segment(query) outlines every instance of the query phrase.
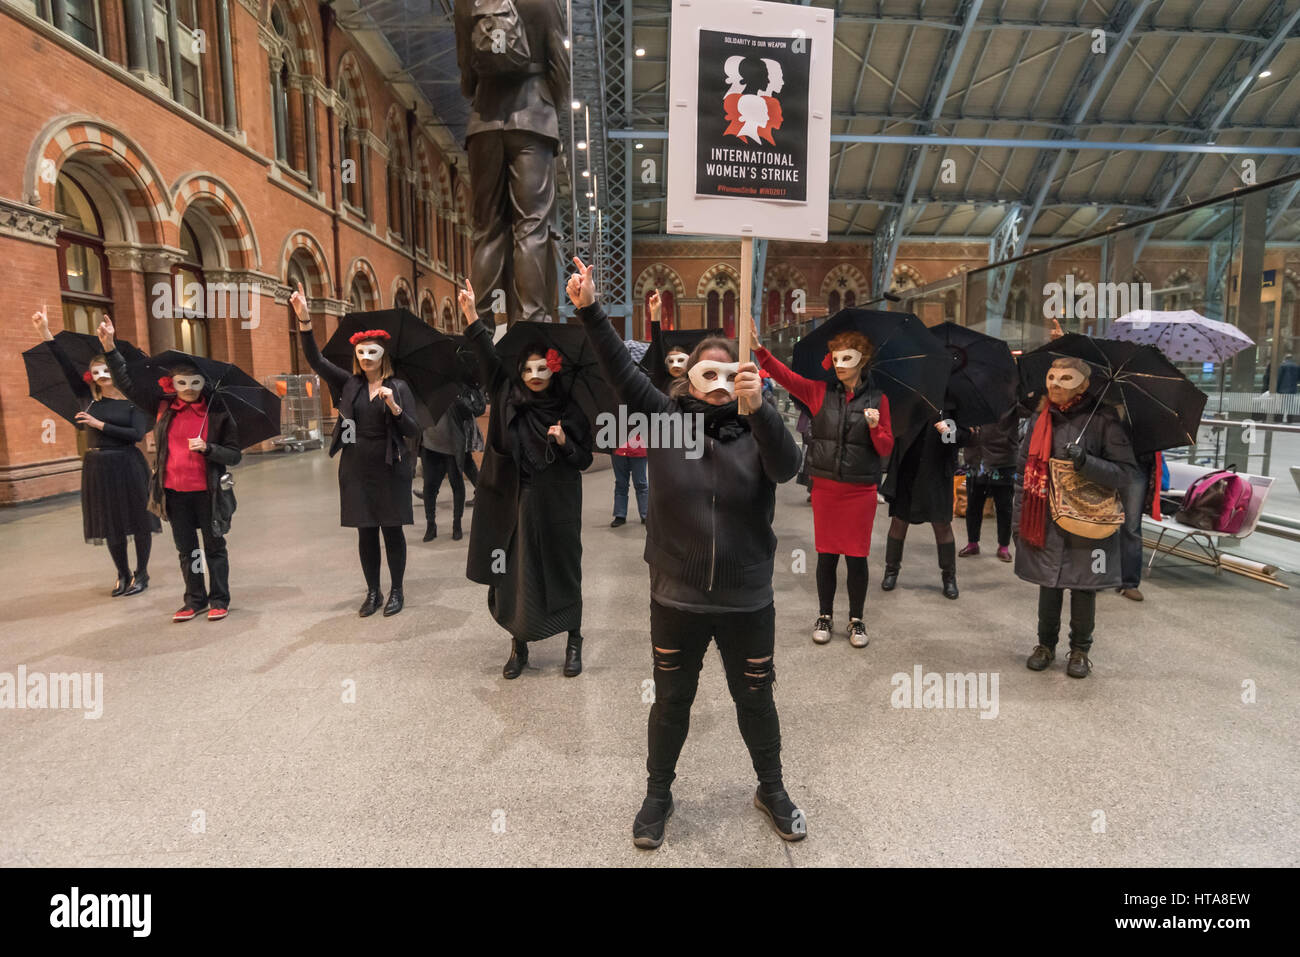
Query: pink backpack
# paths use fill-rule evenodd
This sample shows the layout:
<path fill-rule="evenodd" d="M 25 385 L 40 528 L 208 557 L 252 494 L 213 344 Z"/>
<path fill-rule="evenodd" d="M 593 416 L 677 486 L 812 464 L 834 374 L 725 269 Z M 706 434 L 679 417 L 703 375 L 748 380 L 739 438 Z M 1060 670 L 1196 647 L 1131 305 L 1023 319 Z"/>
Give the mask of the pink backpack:
<path fill-rule="evenodd" d="M 1192 482 L 1185 494 L 1182 507 L 1174 516 L 1178 522 L 1204 530 L 1228 534 L 1238 534 L 1245 524 L 1252 498 L 1253 489 L 1249 482 L 1233 470 L 1213 471 Z"/>

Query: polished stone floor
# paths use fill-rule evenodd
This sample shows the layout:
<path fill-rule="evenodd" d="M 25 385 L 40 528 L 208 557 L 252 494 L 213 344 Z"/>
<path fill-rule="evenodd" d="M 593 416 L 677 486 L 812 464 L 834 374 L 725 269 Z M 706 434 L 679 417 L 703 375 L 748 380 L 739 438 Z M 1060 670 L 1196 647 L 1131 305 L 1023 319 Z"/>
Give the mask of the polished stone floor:
<path fill-rule="evenodd" d="M 561 677 L 562 637 L 534 646 L 530 668 L 516 682 L 500 678 L 508 642 L 486 613 L 486 590 L 463 578 L 465 542 L 449 541 L 449 504 L 441 503 L 443 536 L 427 545 L 411 534 L 406 611 L 392 619 L 356 617 L 362 593 L 353 532 L 338 528 L 335 465 L 319 452 L 251 461 L 237 470 L 239 506 L 231 539 L 233 608 L 226 623 L 169 623 L 181 592 L 169 535 L 156 538 L 152 589 L 132 599 L 107 599 L 113 576 L 106 552 L 82 544 L 76 498 L 0 511 L 0 672 L 103 674 L 102 718 L 71 710 L 0 710 L 0 864 L 11 865 L 1050 865 L 1297 865 L 1300 589 L 1286 591 L 1198 567 L 1158 567 L 1141 604 L 1102 594 L 1092 678 L 1067 679 L 1061 659 L 1045 674 L 1026 671 L 1037 594 L 990 554 L 960 561 L 961 599 L 943 600 L 928 528 L 913 528 L 898 591 L 878 590 L 884 520 L 878 520 L 868 607 L 869 649 L 808 640 L 816 603 L 812 570 L 797 572 L 795 549 L 811 550 L 811 511 L 793 483 L 779 491 L 776 652 L 787 786 L 809 817 L 809 839 L 786 846 L 750 803 L 754 783 L 715 652 L 706 661 L 665 845 L 653 853 L 633 848 L 629 828 L 643 792 L 645 723 L 649 707 L 648 586 L 640 524 L 609 529 L 611 472 L 588 474 L 584 518 L 586 672 L 574 680 Z M 914 670 L 997 679 L 996 717 L 971 708 L 894 708 Z M 837 628 L 848 617 L 842 583 Z"/>

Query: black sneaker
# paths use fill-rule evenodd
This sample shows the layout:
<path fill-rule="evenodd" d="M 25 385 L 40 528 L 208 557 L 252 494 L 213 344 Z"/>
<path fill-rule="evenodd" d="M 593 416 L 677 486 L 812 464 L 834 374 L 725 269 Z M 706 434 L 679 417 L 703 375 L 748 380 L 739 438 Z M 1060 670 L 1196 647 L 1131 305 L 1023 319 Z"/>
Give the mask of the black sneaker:
<path fill-rule="evenodd" d="M 626 523 L 626 517 L 616 517 L 611 521 L 610 526 L 612 528 L 616 528 L 622 526 Z"/>
<path fill-rule="evenodd" d="M 663 843 L 666 820 L 673 814 L 675 808 L 671 795 L 658 796 L 648 794 L 644 800 L 643 804 L 634 821 L 634 845 L 639 848 L 648 849 L 655 849 Z"/>
<path fill-rule="evenodd" d="M 832 628 L 832 620 L 830 616 L 826 615 L 820 615 L 816 620 L 812 637 L 814 642 L 820 644 L 825 644 L 830 641 Z"/>
<path fill-rule="evenodd" d="M 770 794 L 765 795 L 761 786 L 755 792 L 753 805 L 766 815 L 782 839 L 791 842 L 802 840 L 807 836 L 807 826 L 804 812 L 795 806 L 786 791 L 782 788 Z"/>

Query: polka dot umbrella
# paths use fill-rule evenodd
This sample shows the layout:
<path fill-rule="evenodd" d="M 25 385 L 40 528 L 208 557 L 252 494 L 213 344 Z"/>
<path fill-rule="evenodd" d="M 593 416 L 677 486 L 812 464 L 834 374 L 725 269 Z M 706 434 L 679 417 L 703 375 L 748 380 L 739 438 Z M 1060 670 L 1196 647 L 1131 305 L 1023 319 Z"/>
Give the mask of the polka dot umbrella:
<path fill-rule="evenodd" d="M 1135 310 L 1114 321 L 1109 338 L 1157 347 L 1169 360 L 1176 362 L 1224 362 L 1238 352 L 1255 344 L 1251 338 L 1235 326 L 1207 318 L 1191 310 L 1173 311 Z"/>

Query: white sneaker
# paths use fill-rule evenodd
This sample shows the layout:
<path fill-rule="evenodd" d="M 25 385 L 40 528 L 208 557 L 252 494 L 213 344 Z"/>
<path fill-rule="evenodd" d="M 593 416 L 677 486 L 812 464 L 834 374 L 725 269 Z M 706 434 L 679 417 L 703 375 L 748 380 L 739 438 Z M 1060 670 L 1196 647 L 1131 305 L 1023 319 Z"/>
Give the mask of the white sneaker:
<path fill-rule="evenodd" d="M 850 622 L 847 632 L 847 636 L 851 645 L 856 648 L 863 648 L 867 646 L 869 641 L 864 624 L 861 619 L 854 618 Z"/>
<path fill-rule="evenodd" d="M 820 615 L 816 621 L 812 637 L 814 642 L 820 644 L 827 644 L 830 640 L 833 625 L 831 617 L 826 615 Z"/>

